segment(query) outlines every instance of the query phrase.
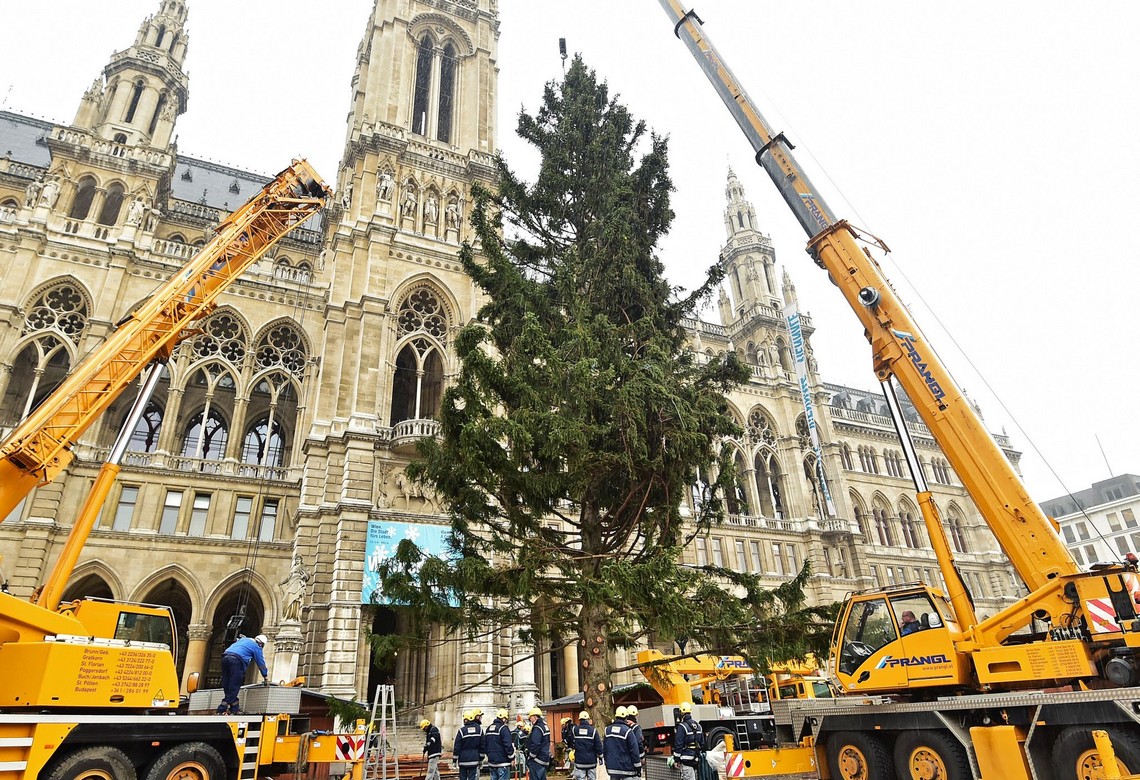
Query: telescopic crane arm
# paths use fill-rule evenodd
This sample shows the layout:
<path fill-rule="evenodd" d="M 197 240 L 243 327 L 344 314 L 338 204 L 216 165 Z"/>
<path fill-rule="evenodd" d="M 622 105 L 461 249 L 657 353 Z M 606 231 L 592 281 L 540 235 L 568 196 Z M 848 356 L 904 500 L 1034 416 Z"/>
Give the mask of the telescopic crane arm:
<path fill-rule="evenodd" d="M 1033 591 L 1057 577 L 1078 573 L 1078 568 L 1054 530 L 1051 521 L 1030 498 L 1021 481 L 894 292 L 852 225 L 836 217 L 791 153 L 793 147 L 780 133 L 774 133 L 709 39 L 697 14 L 684 11 L 678 0 L 658 0 L 675 25 L 676 34 L 690 50 L 753 147 L 758 163 L 765 169 L 809 237 L 808 252 L 838 286 L 869 336 L 877 378 L 887 386 L 892 376 L 901 385 L 948 458 L 1020 577 Z M 920 473 L 917 463 L 912 463 L 912 473 Z"/>

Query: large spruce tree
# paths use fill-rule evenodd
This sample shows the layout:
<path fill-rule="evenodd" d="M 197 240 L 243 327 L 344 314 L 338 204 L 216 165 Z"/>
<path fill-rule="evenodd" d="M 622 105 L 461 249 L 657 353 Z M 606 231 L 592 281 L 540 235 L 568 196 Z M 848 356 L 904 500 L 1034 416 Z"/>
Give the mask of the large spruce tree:
<path fill-rule="evenodd" d="M 611 648 L 631 646 L 651 631 L 657 640 L 690 639 L 707 649 L 771 658 L 799 657 L 818 648 L 823 624 L 802 608 L 804 575 L 775 591 L 764 591 L 750 575 L 680 564 L 682 546 L 723 517 L 722 489 L 732 478 L 731 465 L 719 447 L 722 439 L 739 433 L 727 409 L 725 394 L 748 375 L 735 359 L 707 362 L 686 348 L 683 321 L 722 279 L 717 266 L 702 287 L 681 299 L 665 279 L 655 249 L 672 221 L 666 142 L 632 117 L 578 57 L 561 82 L 548 84 L 538 114 L 521 113 L 517 132 L 542 155 L 537 179 L 528 185 L 500 159 L 498 192 L 476 191 L 472 217 L 479 251 L 465 245 L 460 256 L 466 270 L 486 295 L 477 323 L 461 329 L 455 342 L 460 372 L 442 400 L 440 439 L 424 441 L 409 473 L 435 488 L 452 515 L 451 560 L 427 558 L 408 541 L 380 571 L 386 599 L 405 605 L 420 627 L 437 622 L 470 635 L 517 625 L 538 648 L 576 643 L 586 703 L 603 719 L 611 715 Z M 700 474 L 718 475 L 701 495 L 695 518 L 681 510 Z M 389 642 L 415 640 L 415 631 Z"/>

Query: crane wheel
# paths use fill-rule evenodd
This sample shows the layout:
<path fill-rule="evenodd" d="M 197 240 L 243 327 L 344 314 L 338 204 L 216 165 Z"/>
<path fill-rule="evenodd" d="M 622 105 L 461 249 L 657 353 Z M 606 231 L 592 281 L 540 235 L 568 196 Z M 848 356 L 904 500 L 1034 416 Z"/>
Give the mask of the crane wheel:
<path fill-rule="evenodd" d="M 57 762 L 44 777 L 48 780 L 135 780 L 137 775 L 133 764 L 124 752 L 116 748 L 107 746 L 94 746 L 72 752 Z"/>
<path fill-rule="evenodd" d="M 733 733 L 725 728 L 713 728 L 705 735 L 705 750 L 715 750 L 718 744 L 726 744 L 726 736 Z M 736 745 L 735 749 L 739 750 L 742 749 L 742 745 Z"/>
<path fill-rule="evenodd" d="M 146 773 L 145 780 L 225 780 L 226 775 L 225 765 L 219 752 L 207 743 L 193 742 L 174 746 L 157 758 Z"/>
<path fill-rule="evenodd" d="M 1057 780 L 1105 780 L 1104 768 L 1092 736 L 1093 727 L 1070 727 L 1062 731 L 1054 743 L 1052 751 L 1052 762 Z M 1136 733 L 1112 726 L 1097 727 L 1107 732 L 1112 743 L 1121 775 L 1126 777 L 1140 771 L 1140 737 Z"/>
<path fill-rule="evenodd" d="M 831 780 L 890 780 L 890 757 L 887 749 L 881 740 L 874 736 L 858 732 L 837 732 L 827 738 L 826 750 Z"/>
<path fill-rule="evenodd" d="M 971 780 L 972 775 L 966 750 L 951 736 L 943 731 L 917 731 L 900 733 L 894 748 L 894 763 L 899 780 Z"/>

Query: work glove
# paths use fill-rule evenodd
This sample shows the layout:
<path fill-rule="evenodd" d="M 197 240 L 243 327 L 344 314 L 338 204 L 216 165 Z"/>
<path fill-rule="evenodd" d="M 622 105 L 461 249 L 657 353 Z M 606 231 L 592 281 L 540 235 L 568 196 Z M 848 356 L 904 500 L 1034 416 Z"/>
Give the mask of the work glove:
<path fill-rule="evenodd" d="M 270 684 L 267 676 L 263 676 L 263 686 L 269 686 Z"/>

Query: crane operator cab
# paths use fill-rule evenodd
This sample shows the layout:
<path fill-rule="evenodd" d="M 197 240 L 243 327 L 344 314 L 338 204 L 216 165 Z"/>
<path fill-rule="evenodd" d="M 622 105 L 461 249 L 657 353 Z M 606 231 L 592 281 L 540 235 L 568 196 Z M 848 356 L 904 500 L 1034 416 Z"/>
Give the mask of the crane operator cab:
<path fill-rule="evenodd" d="M 906 688 L 956 688 L 970 681 L 970 666 L 965 656 L 955 651 L 955 642 L 961 639 L 962 633 L 949 603 L 939 591 L 919 585 L 904 588 L 853 594 L 844 604 L 831 641 L 832 675 L 844 690 L 851 692 L 888 692 Z"/>

